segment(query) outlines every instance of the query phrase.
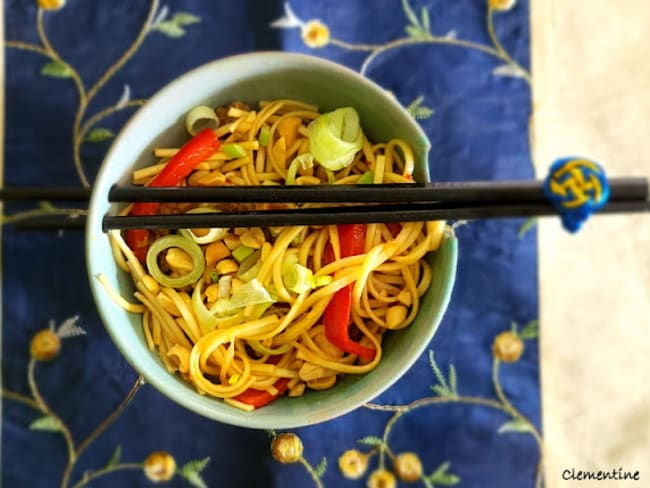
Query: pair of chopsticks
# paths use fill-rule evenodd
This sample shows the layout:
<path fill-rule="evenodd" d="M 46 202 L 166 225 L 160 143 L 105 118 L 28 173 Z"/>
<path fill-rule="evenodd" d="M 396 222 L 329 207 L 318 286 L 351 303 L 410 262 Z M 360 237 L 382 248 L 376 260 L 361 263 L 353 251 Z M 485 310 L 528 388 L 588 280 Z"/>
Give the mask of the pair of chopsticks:
<path fill-rule="evenodd" d="M 28 187 L 18 187 L 0 188 L 0 202 L 30 202 L 59 201 L 82 202 L 87 203 L 91 195 L 91 189 L 82 187 L 57 187 L 32 186 Z M 74 216 L 52 213 L 19 220 L 13 224 L 17 229 L 38 230 L 85 229 L 86 221 L 85 215 Z"/>
<path fill-rule="evenodd" d="M 214 213 L 126 216 L 104 215 L 103 230 L 118 229 L 137 229 L 276 226 L 297 225 L 320 225 L 354 223 L 371 223 L 523 217 L 557 215 L 557 211 L 545 195 L 542 181 L 478 181 L 468 182 L 362 185 L 184 187 L 156 188 L 113 185 L 107 198 L 112 202 L 295 203 L 298 209 Z M 595 213 L 600 214 L 639 212 L 649 211 L 649 186 L 647 178 L 609 178 L 610 196 L 607 204 Z M 0 189 L 0 200 L 88 200 L 91 191 L 83 188 L 31 188 Z M 85 225 L 85 219 L 53 215 L 47 215 L 15 223 L 17 227 L 46 229 L 76 228 Z M 335 205 L 312 207 L 300 205 L 314 203 Z"/>

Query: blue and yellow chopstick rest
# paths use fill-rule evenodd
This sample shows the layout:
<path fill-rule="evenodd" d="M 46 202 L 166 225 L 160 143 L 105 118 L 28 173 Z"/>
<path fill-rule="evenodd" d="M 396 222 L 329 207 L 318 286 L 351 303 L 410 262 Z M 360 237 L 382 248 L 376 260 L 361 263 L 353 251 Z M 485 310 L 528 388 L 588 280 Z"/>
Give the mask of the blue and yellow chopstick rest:
<path fill-rule="evenodd" d="M 576 157 L 567 157 L 558 160 L 552 165 L 543 185 L 545 194 L 560 215 L 563 227 L 570 232 L 577 232 L 593 212 L 601 208 L 607 203 L 610 193 L 610 188 L 604 169 L 598 164 L 588 159 Z"/>

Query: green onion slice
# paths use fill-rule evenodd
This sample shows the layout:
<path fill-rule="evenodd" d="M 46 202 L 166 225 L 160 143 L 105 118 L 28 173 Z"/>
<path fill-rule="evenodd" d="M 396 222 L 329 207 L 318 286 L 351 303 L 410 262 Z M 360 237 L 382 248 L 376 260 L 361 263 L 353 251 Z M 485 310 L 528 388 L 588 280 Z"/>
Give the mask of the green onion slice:
<path fill-rule="evenodd" d="M 238 263 L 241 263 L 256 251 L 252 248 L 248 247 L 244 245 L 240 245 L 232 251 L 232 255 Z"/>
<path fill-rule="evenodd" d="M 228 234 L 229 230 L 228 228 L 211 228 L 205 236 L 198 236 L 190 229 L 179 229 L 179 233 L 187 239 L 195 242 L 198 244 L 208 244 L 223 239 Z M 203 214 L 208 213 L 218 213 L 218 210 L 202 207 L 197 207 L 185 212 L 188 214 L 195 214 L 199 213 Z"/>
<path fill-rule="evenodd" d="M 373 184 L 374 180 L 374 172 L 372 171 L 366 171 L 366 172 L 362 174 L 360 178 L 357 180 L 357 184 Z"/>
<path fill-rule="evenodd" d="M 299 167 L 304 170 L 311 168 L 313 165 L 314 158 L 312 154 L 308 153 L 303 153 L 305 154 L 300 155 L 293 159 L 291 163 L 287 172 L 286 184 L 291 185 L 295 184 L 296 175 Z"/>
<path fill-rule="evenodd" d="M 261 259 L 261 251 L 257 250 L 241 262 L 241 264 L 237 273 L 237 277 L 243 281 L 247 282 L 253 279 L 257 276 L 262 265 Z"/>
<path fill-rule="evenodd" d="M 363 136 L 357 111 L 350 107 L 344 107 L 320 116 L 310 123 L 308 131 L 311 152 L 319 163 L 326 168 L 336 172 L 351 164 L 357 152 L 361 149 Z"/>
<path fill-rule="evenodd" d="M 202 298 L 202 289 L 203 281 L 199 279 L 199 281 L 194 289 L 192 296 L 192 305 L 200 326 L 203 332 L 206 333 L 214 329 L 217 324 L 217 319 L 208 309 L 205 305 Z"/>
<path fill-rule="evenodd" d="M 315 287 L 320 287 L 328 285 L 333 282 L 333 277 L 329 275 L 323 275 L 325 276 L 320 276 L 316 277 L 315 282 Z"/>
<path fill-rule="evenodd" d="M 275 301 L 257 278 L 255 278 L 240 286 L 232 295 L 230 299 L 218 299 L 210 309 L 210 312 L 221 316 L 231 314 L 248 305 L 269 304 Z"/>
<path fill-rule="evenodd" d="M 268 145 L 270 141 L 271 133 L 269 126 L 265 124 L 261 128 L 259 132 L 258 141 L 259 145 L 263 147 Z"/>
<path fill-rule="evenodd" d="M 167 235 L 156 240 L 150 247 L 147 253 L 146 262 L 149 270 L 153 278 L 162 285 L 173 288 L 181 288 L 197 281 L 203 273 L 205 268 L 205 260 L 201 248 L 195 243 L 179 235 Z M 161 252 L 174 247 L 179 248 L 189 254 L 193 261 L 194 265 L 193 269 L 184 275 L 177 277 L 171 277 L 163 273 L 159 267 L 158 262 L 158 256 Z"/>
<path fill-rule="evenodd" d="M 221 149 L 225 154 L 231 158 L 241 158 L 246 157 L 247 153 L 245 149 L 239 144 L 233 143 L 224 144 Z"/>
<path fill-rule="evenodd" d="M 215 129 L 219 127 L 219 120 L 213 108 L 206 106 L 196 106 L 190 110 L 186 116 L 186 128 L 189 134 L 193 136 L 197 134 L 206 128 L 210 128 Z"/>
<path fill-rule="evenodd" d="M 294 253 L 287 254 L 282 265 L 282 276 L 284 285 L 291 291 L 300 294 L 312 289 L 316 286 L 315 278 L 311 270 L 299 264 L 297 255 Z"/>

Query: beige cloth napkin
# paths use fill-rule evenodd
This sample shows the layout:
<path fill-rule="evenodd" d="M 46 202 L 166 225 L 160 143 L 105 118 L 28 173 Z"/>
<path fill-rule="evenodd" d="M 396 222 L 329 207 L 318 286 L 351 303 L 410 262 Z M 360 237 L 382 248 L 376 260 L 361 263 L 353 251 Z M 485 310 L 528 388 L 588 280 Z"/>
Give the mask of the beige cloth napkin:
<path fill-rule="evenodd" d="M 574 237 L 562 231 L 556 219 L 542 221 L 539 235 L 542 392 L 546 486 L 650 487 L 650 215 L 599 217 L 587 223 L 586 228 Z M 650 175 L 650 2 L 646 0 L 533 0 L 531 14 L 534 106 L 533 127 L 533 155 L 539 176 L 544 176 L 554 158 L 564 155 L 579 155 L 595 159 L 605 165 L 610 175 Z M 640 471 L 641 481 L 563 481 L 562 471 L 573 468 L 592 471 L 618 469 Z"/>

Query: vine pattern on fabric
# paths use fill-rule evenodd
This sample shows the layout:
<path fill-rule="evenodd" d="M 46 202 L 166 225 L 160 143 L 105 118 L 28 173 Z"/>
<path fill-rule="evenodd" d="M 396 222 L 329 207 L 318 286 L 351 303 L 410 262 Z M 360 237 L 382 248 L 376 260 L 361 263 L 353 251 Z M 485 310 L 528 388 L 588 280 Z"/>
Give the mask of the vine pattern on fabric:
<path fill-rule="evenodd" d="M 155 451 L 140 462 L 124 462 L 121 458 L 121 447 L 117 446 L 104 466 L 86 469 L 80 479 L 73 483 L 72 476 L 79 458 L 93 443 L 120 415 L 129 404 L 144 383 L 143 377 L 139 376 L 126 395 L 113 411 L 97 425 L 89 435 L 77 443 L 70 429 L 50 407 L 39 390 L 36 373 L 41 362 L 55 360 L 61 350 L 64 340 L 85 335 L 84 329 L 77 324 L 78 316 L 63 321 L 57 328 L 52 321 L 49 326 L 33 335 L 30 346 L 30 359 L 27 366 L 26 377 L 30 395 L 2 389 L 2 398 L 25 405 L 39 414 L 29 425 L 30 430 L 48 433 L 58 433 L 63 437 L 67 451 L 67 461 L 60 484 L 61 488 L 80 488 L 86 486 L 96 479 L 117 471 L 140 470 L 152 482 L 166 481 L 179 476 L 196 488 L 207 488 L 200 473 L 208 464 L 209 458 L 188 461 L 177 468 L 175 459 L 171 454 L 163 451 Z M 83 81 L 77 69 L 68 62 L 56 49 L 46 33 L 45 18 L 65 6 L 65 0 L 38 0 L 35 22 L 40 44 L 27 43 L 19 40 L 5 40 L 5 47 L 38 54 L 48 59 L 40 71 L 41 75 L 72 80 L 76 88 L 78 101 L 72 128 L 72 147 L 75 167 L 81 183 L 85 188 L 90 186 L 82 164 L 81 148 L 84 143 L 99 143 L 113 138 L 114 134 L 108 129 L 101 127 L 101 122 L 117 112 L 142 106 L 146 99 L 132 99 L 130 87 L 125 84 L 121 98 L 113 104 L 91 115 L 87 111 L 91 102 L 121 68 L 133 57 L 149 34 L 156 32 L 171 38 L 181 38 L 188 27 L 199 22 L 200 18 L 188 12 L 176 12 L 172 14 L 167 6 L 160 6 L 158 0 L 152 0 L 144 21 L 136 37 L 120 57 L 89 88 Z M 49 202 L 38 202 L 37 208 L 1 216 L 0 224 L 6 224 L 44 215 L 67 215 L 73 218 L 88 214 L 85 209 L 56 207 Z"/>
<path fill-rule="evenodd" d="M 60 488 L 81 488 L 88 485 L 91 481 L 117 471 L 130 470 L 141 470 L 151 482 L 167 481 L 176 476 L 186 479 L 195 488 L 207 488 L 200 474 L 208 464 L 209 458 L 190 461 L 177 469 L 175 459 L 170 453 L 162 451 L 151 452 L 142 462 L 124 462 L 121 458 L 121 448 L 118 444 L 104 466 L 86 469 L 80 479 L 71 485 L 73 472 L 77 466 L 77 462 L 85 451 L 90 448 L 97 438 L 118 419 L 120 415 L 131 402 L 145 381 L 139 376 L 120 403 L 80 442 L 76 442 L 70 429 L 50 406 L 40 391 L 36 374 L 39 364 L 56 360 L 63 348 L 63 342 L 71 338 L 76 338 L 86 335 L 85 331 L 78 323 L 79 316 L 73 316 L 63 321 L 57 328 L 52 320 L 48 327 L 37 332 L 32 338 L 30 345 L 30 359 L 27 366 L 26 378 L 30 394 L 26 395 L 11 390 L 1 389 L 2 399 L 14 401 L 31 408 L 39 415 L 29 425 L 29 430 L 47 433 L 57 433 L 63 437 L 67 451 L 67 463 L 63 471 Z"/>
<path fill-rule="evenodd" d="M 90 187 L 90 183 L 84 169 L 81 154 L 82 145 L 86 143 L 99 143 L 113 138 L 114 134 L 108 129 L 101 127 L 100 123 L 117 112 L 139 107 L 145 103 L 146 99 L 132 99 L 129 85 L 124 86 L 122 96 L 115 103 L 100 110 L 92 115 L 88 113 L 88 108 L 93 100 L 114 76 L 136 53 L 149 35 L 156 33 L 175 39 L 183 37 L 187 29 L 201 21 L 199 17 L 187 12 L 176 12 L 172 14 L 167 6 L 160 6 L 159 0 L 151 0 L 146 16 L 137 35 L 130 45 L 122 54 L 92 85 L 87 86 L 76 68 L 57 50 L 47 34 L 45 27 L 45 18 L 49 15 L 57 15 L 50 12 L 64 8 L 65 2 L 61 0 L 39 0 L 35 19 L 36 29 L 40 43 L 29 43 L 18 40 L 5 40 L 5 47 L 38 54 L 48 59 L 39 72 L 44 76 L 69 79 L 73 81 L 77 92 L 78 103 L 75 113 L 72 130 L 72 149 L 75 169 L 83 186 Z M 30 211 L 28 215 L 12 215 L 12 221 L 44 214 L 85 214 L 84 210 L 70 209 L 62 209 L 50 206 Z"/>

